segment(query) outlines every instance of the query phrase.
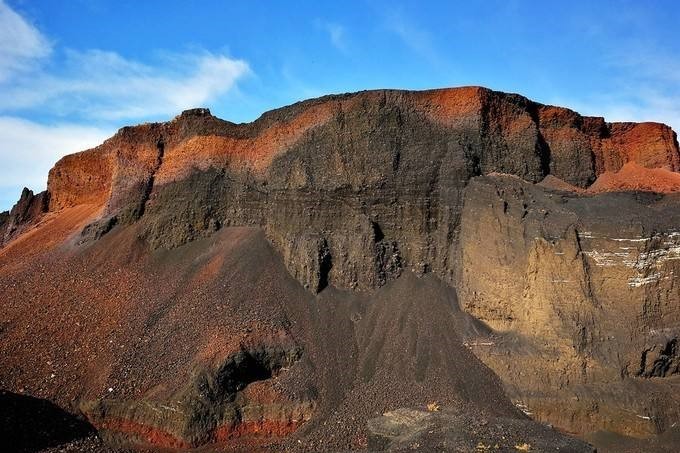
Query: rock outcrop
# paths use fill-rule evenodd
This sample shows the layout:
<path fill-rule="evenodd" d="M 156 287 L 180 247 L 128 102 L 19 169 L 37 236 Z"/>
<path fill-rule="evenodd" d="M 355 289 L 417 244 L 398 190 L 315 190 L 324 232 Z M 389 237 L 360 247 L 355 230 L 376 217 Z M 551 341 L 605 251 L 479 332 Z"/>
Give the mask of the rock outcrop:
<path fill-rule="evenodd" d="M 267 386 L 257 386 L 257 382 L 271 380 L 284 368 L 290 367 L 300 358 L 301 350 L 296 348 L 286 350 L 277 346 L 243 349 L 231 355 L 214 370 L 198 370 L 187 386 L 164 400 L 126 400 L 106 399 L 82 402 L 81 409 L 90 421 L 110 444 L 124 445 L 145 444 L 163 447 L 185 449 L 211 443 L 218 443 L 249 435 L 272 436 L 280 437 L 292 433 L 312 417 L 314 400 L 288 401 Z"/>
<path fill-rule="evenodd" d="M 595 453 L 595 449 L 585 442 L 565 437 L 550 427 L 532 424 L 528 419 L 502 418 L 478 419 L 450 408 L 434 411 L 400 408 L 368 421 L 369 430 L 368 445 L 371 450 L 396 452 L 421 451 L 543 451 L 565 451 L 577 453 Z"/>
<path fill-rule="evenodd" d="M 125 291 L 115 305 L 118 324 L 134 317 L 128 335 L 153 334 L 153 354 L 162 352 L 160 339 L 175 334 L 211 358 L 195 357 L 182 347 L 164 353 L 176 363 L 177 387 L 162 377 L 157 388 L 139 371 L 144 391 L 109 396 L 93 389 L 78 394 L 91 422 L 104 431 L 167 446 L 192 446 L 241 433 L 290 433 L 309 420 L 308 440 L 329 432 L 314 423 L 315 417 L 330 423 L 349 406 L 367 420 L 375 407 L 346 404 L 355 395 L 411 393 L 388 400 L 399 407 L 413 407 L 415 397 L 432 397 L 454 388 L 450 403 L 467 404 L 490 417 L 521 419 L 520 410 L 571 432 L 583 433 L 600 429 L 640 436 L 656 434 L 680 420 L 675 385 L 679 367 L 680 241 L 680 152 L 674 131 L 658 123 L 616 123 L 478 87 L 417 92 L 375 91 L 322 97 L 269 112 L 251 124 L 236 124 L 213 117 L 207 109 L 188 110 L 171 121 L 124 128 L 99 147 L 63 158 L 50 171 L 47 194 L 28 197 L 0 221 L 4 238 L 12 225 L 30 225 L 48 207 L 50 218 L 36 228 L 36 241 L 53 229 L 63 236 L 40 256 L 47 268 L 63 255 L 74 261 L 68 279 L 83 282 L 82 297 L 93 299 L 98 314 L 87 320 L 96 332 L 62 340 L 70 345 L 105 340 L 115 329 L 104 316 L 113 298 L 84 277 L 95 265 L 125 273 L 141 304 L 111 276 L 102 277 L 112 292 Z M 20 302 L 6 309 L 8 318 L 22 319 L 23 294 L 44 294 L 21 269 L 26 245 L 9 241 L 0 255 L 9 264 L 4 291 Z M 447 364 L 447 356 L 461 357 L 486 389 L 496 386 L 469 350 L 499 376 L 516 407 L 493 392 L 494 408 L 481 403 L 484 390 L 456 380 L 460 369 Z M 264 351 L 286 351 L 285 360 L 255 361 L 258 377 L 229 390 L 220 377 L 229 364 Z M 116 366 L 141 360 L 127 343 L 120 353 L 98 356 L 104 370 L 87 375 L 101 387 Z M 259 340 L 244 347 L 220 336 L 240 329 L 241 322 L 260 340 L 284 333 L 273 345 Z M 180 332 L 179 315 L 199 319 L 220 341 Z M 262 231 L 294 281 L 285 280 L 269 250 L 243 231 Z M 247 257 L 246 245 L 258 251 L 257 277 L 233 257 Z M 222 305 L 225 290 L 234 320 L 212 319 L 206 314 Z M 211 397 L 197 389 L 196 369 L 221 390 Z M 324 367 L 343 376 L 340 395 L 331 389 Z M 31 373 L 16 373 L 0 383 L 11 388 Z M 247 289 L 252 290 L 256 313 L 246 317 Z M 168 273 L 164 260 L 177 268 L 185 286 Z M 347 336 L 328 332 L 322 323 L 348 330 Z M 247 392 L 266 387 L 266 403 Z M 26 339 L 15 332 L 8 343 L 20 347 Z M 235 275 L 249 288 L 233 289 Z M 457 311 L 458 299 L 462 308 L 483 324 Z M 51 282 L 67 278 L 50 270 Z M 387 294 L 401 305 L 387 306 Z M 346 416 L 337 423 L 354 426 Z M 143 281 L 153 282 L 155 294 Z"/>
<path fill-rule="evenodd" d="M 0 213 L 0 247 L 15 237 L 19 236 L 23 231 L 35 223 L 48 211 L 49 201 L 49 197 L 48 192 L 44 191 L 36 195 L 28 189 L 24 188 L 18 201 L 9 212 Z"/>
<path fill-rule="evenodd" d="M 462 275 L 457 289 L 464 309 L 493 328 L 492 337 L 475 340 L 473 350 L 488 365 L 507 380 L 510 397 L 522 403 L 536 417 L 575 432 L 587 432 L 593 424 L 606 429 L 639 436 L 652 434 L 673 424 L 680 416 L 675 385 L 656 378 L 668 378 L 677 372 L 678 304 L 680 264 L 680 196 L 637 193 L 617 193 L 585 197 L 562 191 L 548 190 L 511 176 L 498 175 L 473 179 L 467 189 L 461 229 Z"/>
<path fill-rule="evenodd" d="M 431 271 L 453 284 L 455 245 L 465 185 L 471 177 L 494 172 L 513 174 L 529 182 L 539 182 L 549 175 L 584 188 L 604 173 L 620 170 L 625 163 L 679 170 L 680 155 L 674 133 L 666 126 L 654 123 L 632 124 L 606 123 L 600 118 L 583 117 L 566 109 L 539 105 L 521 97 L 475 87 L 421 92 L 380 91 L 325 97 L 270 112 L 254 123 L 238 125 L 214 118 L 206 109 L 189 110 L 168 123 L 125 128 L 97 149 L 64 158 L 50 173 L 51 210 L 94 201 L 105 204 L 104 218 L 89 228 L 85 237 L 97 238 L 118 223 L 131 223 L 147 210 L 144 236 L 153 248 L 177 246 L 229 225 L 257 225 L 263 227 L 284 257 L 291 273 L 308 287 L 317 290 L 327 283 L 346 288 L 372 289 L 406 269 L 420 274 Z"/>

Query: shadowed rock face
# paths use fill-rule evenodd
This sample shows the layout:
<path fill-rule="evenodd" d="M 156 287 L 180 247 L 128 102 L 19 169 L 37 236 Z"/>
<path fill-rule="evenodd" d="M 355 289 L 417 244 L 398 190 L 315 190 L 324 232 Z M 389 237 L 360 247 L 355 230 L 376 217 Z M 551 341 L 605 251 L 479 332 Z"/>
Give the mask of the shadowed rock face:
<path fill-rule="evenodd" d="M 47 191 L 35 195 L 29 189 L 24 188 L 19 200 L 9 212 L 0 213 L 0 247 L 15 237 L 19 236 L 25 229 L 38 221 L 48 209 L 49 201 L 49 196 Z"/>
<path fill-rule="evenodd" d="M 321 98 L 270 112 L 254 123 L 237 125 L 213 118 L 205 108 L 186 112 L 170 122 L 125 128 L 98 148 L 62 159 L 50 173 L 51 210 L 95 200 L 105 205 L 104 218 L 87 229 L 85 237 L 98 238 L 115 224 L 136 221 L 146 209 L 144 238 L 154 247 L 175 247 L 229 225 L 255 225 L 263 227 L 283 257 L 292 275 L 315 291 L 329 283 L 345 289 L 375 289 L 405 269 L 420 274 L 431 271 L 453 284 L 456 264 L 455 252 L 464 188 L 471 177 L 495 172 L 513 174 L 534 183 L 549 175 L 585 188 L 603 173 L 619 170 L 626 162 L 678 170 L 680 159 L 674 133 L 663 124 L 609 124 L 598 118 L 583 117 L 569 110 L 537 104 L 524 98 L 475 87 L 421 92 L 379 91 Z M 376 226 L 382 238 L 376 241 Z"/>
<path fill-rule="evenodd" d="M 610 123 L 557 107 L 538 104 L 520 96 L 471 87 L 418 92 L 374 91 L 319 98 L 269 112 L 251 124 L 235 124 L 215 118 L 205 109 L 188 110 L 171 121 L 124 128 L 99 147 L 63 158 L 49 173 L 48 192 L 36 201 L 27 195 L 8 216 L 0 217 L 0 230 L 6 238 L 9 225 L 24 225 L 56 260 L 60 253 L 80 260 L 72 279 L 80 279 L 96 261 L 104 269 L 135 270 L 130 288 L 145 295 L 139 308 L 128 294 L 115 306 L 121 324 L 133 306 L 141 324 L 130 324 L 130 335 L 157 332 L 156 354 L 165 335 L 178 335 L 176 315 L 198 320 L 197 309 L 217 339 L 245 321 L 261 340 L 285 330 L 281 341 L 248 343 L 246 349 L 231 340 L 211 349 L 210 360 L 194 360 L 188 351 L 168 353 L 179 366 L 180 385 L 146 383 L 144 392 L 108 398 L 91 388 L 82 399 L 86 413 L 101 430 L 168 446 L 191 446 L 253 432 L 286 434 L 298 428 L 298 420 L 325 420 L 358 388 L 398 389 L 382 383 L 400 378 L 390 340 L 374 332 L 381 325 L 417 356 L 405 382 L 415 389 L 422 380 L 438 390 L 455 370 L 422 342 L 442 342 L 441 353 L 470 358 L 468 348 L 499 376 L 514 404 L 537 418 L 575 433 L 606 429 L 633 435 L 653 435 L 679 419 L 677 400 L 680 250 L 679 151 L 674 131 L 657 123 Z M 425 331 L 435 324 L 446 336 L 408 332 L 398 310 L 377 303 L 401 284 L 406 298 L 445 297 L 420 285 L 414 275 L 457 291 L 459 298 L 432 301 L 445 319 L 458 303 L 486 326 L 458 315 L 453 325 L 423 314 L 427 303 L 408 305 Z M 225 324 L 207 315 L 243 268 L 234 257 L 247 257 L 246 245 L 265 257 L 242 283 L 249 286 L 228 302 L 235 319 Z M 233 361 L 248 363 L 252 358 L 258 377 L 240 389 L 222 390 L 213 398 L 200 391 L 196 371 L 213 383 Z M 23 296 L 37 290 L 10 286 L 28 279 L 20 271 L 26 243 L 9 241 L 0 256 L 8 264 L 5 291 L 20 299 L 11 316 L 20 316 Z M 298 372 L 249 418 L 246 389 L 275 388 L 287 373 L 284 362 Z M 295 283 L 283 283 L 276 264 L 254 239 L 231 239 L 243 228 L 261 230 Z M 312 385 L 319 369 L 339 370 L 344 360 L 350 363 L 344 396 L 334 395 L 328 381 Z M 319 314 L 313 323 L 306 312 L 329 301 L 344 315 Z M 191 277 L 193 264 L 215 254 L 215 270 Z M 164 272 L 163 256 L 189 280 L 185 289 Z M 102 290 L 88 287 L 81 297 L 92 297 L 103 314 L 109 300 Z M 265 366 L 255 359 L 263 351 L 285 351 L 284 360 Z M 100 358 L 108 371 L 133 359 L 125 355 Z M 479 404 L 479 393 L 454 380 L 456 392 Z M 244 306 L 248 287 L 259 310 L 249 319 Z M 348 336 L 334 337 L 320 320 L 349 329 Z M 493 417 L 518 416 L 507 400 Z M 300 328 L 310 322 L 338 344 Z M 361 319 L 374 304 L 383 308 L 369 321 Z M 208 340 L 191 337 L 186 343 L 202 350 Z M 205 240 L 225 248 L 223 252 L 202 250 Z M 44 210 L 50 200 L 45 225 L 31 226 Z M 279 308 L 278 296 L 296 310 L 294 315 Z M 400 389 L 426 398 L 443 393 Z M 60 235 L 58 241 L 44 239 L 50 227 Z M 363 421 L 376 409 L 362 406 Z M 222 263 L 230 256 L 232 269 L 228 275 Z M 311 440 L 326 428 L 310 428 Z M 105 318 L 95 318 L 89 325 L 101 325 Z M 145 278 L 158 287 L 144 289 Z M 271 267 L 273 280 L 262 280 Z M 21 372 L 7 381 L 19 383 Z M 103 386 L 105 372 L 95 378 Z M 257 324 L 265 316 L 272 324 Z M 111 289 L 120 287 L 107 277 Z"/>

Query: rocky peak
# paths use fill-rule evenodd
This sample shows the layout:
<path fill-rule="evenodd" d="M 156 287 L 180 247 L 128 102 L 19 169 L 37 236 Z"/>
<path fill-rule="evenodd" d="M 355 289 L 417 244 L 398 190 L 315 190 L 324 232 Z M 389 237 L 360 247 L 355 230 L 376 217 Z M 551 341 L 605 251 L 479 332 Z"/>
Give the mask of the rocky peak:
<path fill-rule="evenodd" d="M 191 117 L 211 117 L 212 115 L 208 108 L 194 108 L 192 109 L 188 109 L 183 111 L 176 119 L 186 118 Z"/>
<path fill-rule="evenodd" d="M 48 209 L 49 201 L 49 196 L 48 192 L 44 191 L 36 195 L 27 188 L 23 188 L 19 201 L 13 207 L 11 211 L 0 214 L 0 246 L 17 236 L 29 226 L 37 222 Z"/>

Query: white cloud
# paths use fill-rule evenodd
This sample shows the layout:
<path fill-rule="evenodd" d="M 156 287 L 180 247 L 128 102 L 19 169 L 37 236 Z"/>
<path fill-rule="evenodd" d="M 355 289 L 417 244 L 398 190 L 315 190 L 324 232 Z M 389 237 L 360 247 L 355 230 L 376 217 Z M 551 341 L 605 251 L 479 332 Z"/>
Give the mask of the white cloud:
<path fill-rule="evenodd" d="M 158 64 L 153 66 L 127 59 L 114 52 L 90 50 L 85 52 L 67 51 L 61 74 L 55 75 L 41 72 L 25 77 L 21 81 L 3 90 L 0 94 L 0 110 L 13 111 L 41 108 L 55 115 L 77 115 L 107 120 L 134 119 L 175 114 L 184 109 L 204 105 L 231 90 L 239 79 L 251 72 L 246 61 L 233 59 L 223 55 L 200 51 L 194 54 L 178 54 L 168 55 Z"/>
<path fill-rule="evenodd" d="M 603 96 L 579 101 L 558 101 L 553 103 L 560 105 L 566 105 L 584 115 L 604 117 L 607 122 L 645 122 L 649 121 L 663 123 L 671 126 L 676 133 L 680 131 L 680 97 L 676 96 L 663 95 L 659 92 L 645 96 L 627 96 L 623 94 Z"/>
<path fill-rule="evenodd" d="M 37 62 L 51 54 L 51 46 L 48 40 L 34 27 L 1 0 L 0 1 L 0 82 L 9 79 L 16 74 L 32 68 Z"/>
<path fill-rule="evenodd" d="M 345 27 L 339 24 L 332 22 L 328 22 L 318 19 L 314 21 L 316 27 L 326 32 L 331 43 L 335 48 L 343 53 L 347 53 L 348 49 L 346 33 Z"/>
<path fill-rule="evenodd" d="M 121 124 L 161 117 L 169 118 L 188 108 L 208 105 L 235 88 L 237 82 L 251 72 L 247 62 L 219 53 L 197 50 L 192 52 L 157 54 L 151 63 L 132 60 L 116 52 L 94 49 L 81 51 L 53 48 L 49 40 L 26 19 L 0 0 L 0 210 L 9 208 L 23 186 L 39 191 L 45 188 L 48 171 L 57 159 L 64 155 L 95 146 L 111 135 Z"/>
<path fill-rule="evenodd" d="M 5 116 L 0 116 L 0 159 L 1 165 L 0 191 L 25 186 L 37 191 L 45 190 L 48 171 L 59 158 L 67 154 L 91 148 L 99 144 L 113 133 L 113 129 L 91 127 L 72 124 L 63 124 L 43 125 L 27 120 Z"/>
<path fill-rule="evenodd" d="M 660 122 L 670 125 L 676 132 L 680 132 L 680 58 L 661 52 L 652 46 L 633 45 L 623 46 L 628 51 L 624 53 L 619 49 L 609 49 L 604 59 L 607 66 L 612 72 L 607 91 L 579 97 L 562 103 L 586 115 L 602 116 L 608 121 L 633 121 L 637 122 L 648 121 Z M 554 99 L 555 104 L 564 100 Z"/>

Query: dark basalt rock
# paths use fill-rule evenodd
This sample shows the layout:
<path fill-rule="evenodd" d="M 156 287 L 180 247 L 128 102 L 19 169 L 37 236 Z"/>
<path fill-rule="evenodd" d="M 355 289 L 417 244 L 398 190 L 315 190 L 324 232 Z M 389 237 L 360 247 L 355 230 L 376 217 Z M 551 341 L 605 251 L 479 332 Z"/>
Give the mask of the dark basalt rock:
<path fill-rule="evenodd" d="M 25 193 L 13 211 L 0 219 L 4 237 L 15 235 L 49 209 L 58 217 L 63 210 L 89 203 L 103 213 L 82 231 L 80 245 L 68 250 L 76 256 L 90 252 L 106 276 L 112 267 L 122 274 L 139 259 L 173 257 L 176 268 L 189 264 L 184 256 L 237 227 L 253 227 L 279 255 L 268 266 L 285 265 L 294 297 L 281 297 L 273 288 L 254 303 L 253 326 L 273 310 L 270 304 L 291 305 L 293 300 L 314 301 L 298 318 L 297 330 L 320 322 L 322 334 L 307 340 L 305 351 L 317 349 L 316 370 L 330 370 L 332 384 L 325 383 L 326 422 L 346 395 L 339 390 L 336 377 L 348 371 L 342 383 L 353 391 L 376 381 L 381 393 L 362 392 L 369 400 L 362 413 L 372 415 L 396 387 L 409 398 L 421 382 L 420 399 L 426 398 L 431 384 L 447 396 L 452 378 L 459 387 L 453 396 L 489 406 L 489 369 L 497 372 L 512 403 L 500 391 L 493 402 L 512 433 L 527 428 L 519 410 L 571 432 L 605 429 L 645 437 L 665 430 L 680 420 L 679 401 L 674 385 L 678 364 L 680 245 L 680 199 L 678 195 L 627 192 L 596 195 L 582 191 L 602 175 L 632 162 L 642 168 L 680 170 L 677 136 L 666 126 L 654 123 L 611 123 L 512 95 L 471 86 L 461 89 L 408 92 L 386 90 L 323 97 L 269 112 L 250 124 L 236 124 L 213 117 L 207 109 L 190 109 L 171 121 L 124 128 L 98 148 L 63 158 L 50 173 L 49 196 Z M 237 435 L 240 429 L 244 391 L 281 369 L 279 353 L 243 351 L 193 379 L 179 396 L 183 416 L 154 399 L 100 399 L 86 409 L 100 430 L 180 448 Z M 222 268 L 220 257 L 177 285 L 195 290 L 188 301 L 165 293 L 143 329 L 153 332 L 167 305 L 185 303 L 172 325 L 177 327 L 203 297 L 202 288 Z M 479 420 L 450 413 L 423 417 L 441 423 L 436 438 L 475 447 L 446 426 L 468 426 Z M 242 250 L 236 269 L 252 261 L 247 292 L 267 283 L 266 272 Z M 458 303 L 480 321 L 459 337 L 451 323 Z M 120 313 L 143 307 L 157 296 L 147 293 L 143 303 L 122 298 Z M 223 278 L 215 303 L 228 302 L 231 280 Z M 21 298 L 21 282 L 31 277 L 20 274 L 5 285 Z M 375 447 L 408 448 L 400 439 L 382 440 Z M 243 299 L 230 308 L 229 317 L 251 309 Z M 562 179 L 559 191 L 539 184 L 547 177 Z M 516 440 L 536 445 L 553 434 L 536 431 L 536 440 Z M 493 438 L 505 430 L 503 420 L 496 420 L 500 431 L 481 430 Z M 424 289 L 435 282 L 447 291 L 428 294 Z M 232 252 L 227 243 L 203 253 Z M 128 249 L 117 251 L 119 237 L 128 237 Z M 298 401 L 281 412 L 310 408 Z M 86 296 L 102 296 L 98 281 Z M 110 266 L 107 247 L 120 253 Z M 168 268 L 158 264 L 146 278 Z M 288 432 L 289 425 L 262 429 Z M 475 363 L 475 379 L 465 375 Z M 230 336 L 233 325 L 218 335 Z M 418 403 L 399 400 L 399 407 Z M 488 368 L 475 362 L 472 351 Z M 84 280 L 76 274 L 68 282 Z"/>
<path fill-rule="evenodd" d="M 19 201 L 14 205 L 11 211 L 0 214 L 0 246 L 8 242 L 13 238 L 17 236 L 29 226 L 35 223 L 48 211 L 49 203 L 49 193 L 46 191 L 41 192 L 36 195 L 25 187 L 22 191 Z"/>

